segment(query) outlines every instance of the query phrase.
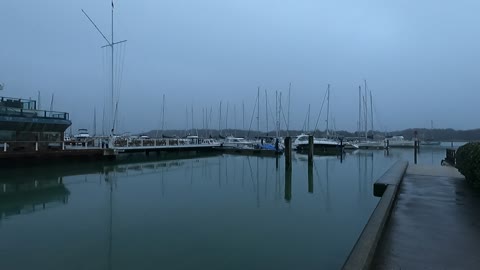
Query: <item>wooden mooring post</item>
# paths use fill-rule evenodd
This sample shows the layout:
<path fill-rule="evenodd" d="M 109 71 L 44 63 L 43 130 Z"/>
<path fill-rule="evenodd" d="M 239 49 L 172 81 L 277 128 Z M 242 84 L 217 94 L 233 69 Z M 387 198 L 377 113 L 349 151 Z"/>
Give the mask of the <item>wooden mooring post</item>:
<path fill-rule="evenodd" d="M 285 139 L 285 169 L 287 170 L 291 170 L 292 162 L 292 146 L 291 137 L 287 136 Z"/>
<path fill-rule="evenodd" d="M 292 178 L 292 144 L 291 137 L 287 136 L 285 139 L 285 180 L 284 197 L 287 202 L 291 201 L 292 182 L 291 184 Z"/>
<path fill-rule="evenodd" d="M 311 135 L 309 135 L 308 138 L 308 164 L 313 163 L 314 144 L 314 137 Z"/>
<path fill-rule="evenodd" d="M 344 146 L 343 143 L 343 137 L 340 137 L 340 146 L 339 150 L 340 158 L 340 162 L 343 163 Z"/>
<path fill-rule="evenodd" d="M 417 160 L 418 150 L 419 141 L 417 140 L 415 140 L 414 143 L 414 164 L 417 164 Z"/>

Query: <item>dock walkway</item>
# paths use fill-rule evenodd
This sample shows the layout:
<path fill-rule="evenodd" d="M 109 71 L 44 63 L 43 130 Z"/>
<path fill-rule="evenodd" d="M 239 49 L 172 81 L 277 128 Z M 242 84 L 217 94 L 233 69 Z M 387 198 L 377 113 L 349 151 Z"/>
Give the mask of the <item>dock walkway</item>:
<path fill-rule="evenodd" d="M 480 257 L 477 252 L 480 248 L 480 191 L 472 189 L 457 170 L 451 167 L 409 165 L 398 192 L 395 204 L 379 242 L 370 269 L 480 269 Z"/>

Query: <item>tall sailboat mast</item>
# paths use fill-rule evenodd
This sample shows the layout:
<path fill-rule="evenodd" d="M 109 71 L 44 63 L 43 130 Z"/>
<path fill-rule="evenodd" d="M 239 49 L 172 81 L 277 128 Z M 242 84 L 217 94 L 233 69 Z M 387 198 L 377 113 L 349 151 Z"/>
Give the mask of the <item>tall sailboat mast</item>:
<path fill-rule="evenodd" d="M 260 101 L 260 87 L 258 87 L 257 92 L 257 132 L 258 132 L 257 136 L 259 137 L 260 131 L 260 107 L 259 109 Z"/>
<path fill-rule="evenodd" d="M 113 46 L 114 40 L 114 5 L 113 0 L 112 0 L 111 17 L 111 46 L 110 44 L 111 50 L 111 96 L 112 116 L 113 114 L 114 94 L 114 44 Z M 114 128 L 112 128 L 112 136 L 114 132 Z M 112 124 L 115 125 L 115 123 Z"/>
<path fill-rule="evenodd" d="M 328 139 L 329 136 L 329 108 L 330 92 L 330 84 L 328 84 L 327 91 L 327 111 L 326 128 L 326 133 Z"/>
<path fill-rule="evenodd" d="M 372 139 L 373 137 L 374 129 L 373 114 L 373 104 L 372 93 L 373 92 L 369 91 L 370 97 L 370 103 L 371 107 L 370 111 L 371 117 L 371 123 Z"/>
<path fill-rule="evenodd" d="M 358 138 L 360 134 L 362 128 L 361 127 L 362 123 L 361 125 L 361 111 L 362 107 L 361 103 L 362 105 L 361 90 L 361 86 L 359 86 L 359 105 L 358 122 L 358 136 L 357 134 Z"/>
<path fill-rule="evenodd" d="M 242 132 L 244 132 L 245 128 L 245 107 L 243 99 L 242 101 Z"/>
<path fill-rule="evenodd" d="M 367 93 L 367 83 L 365 79 L 364 82 L 364 97 L 365 117 L 365 139 L 368 140 L 368 110 Z"/>
<path fill-rule="evenodd" d="M 234 135 L 236 138 L 237 126 L 237 119 L 236 108 L 236 104 L 234 104 Z"/>
<path fill-rule="evenodd" d="M 307 116 L 307 120 L 306 129 L 308 133 L 310 130 L 310 117 L 311 105 L 309 102 Z M 315 132 L 314 130 L 313 134 Z"/>
<path fill-rule="evenodd" d="M 219 135 L 221 135 L 221 130 L 222 132 L 221 125 L 222 109 L 222 101 L 220 101 L 219 108 Z"/>
<path fill-rule="evenodd" d="M 96 107 L 94 107 L 94 112 L 93 127 L 93 136 L 94 136 L 98 135 L 96 133 L 97 126 L 96 115 Z"/>
<path fill-rule="evenodd" d="M 229 106 L 229 102 L 227 101 L 226 113 L 225 124 L 225 129 L 227 133 L 229 131 L 227 131 L 228 129 L 228 122 Z"/>
<path fill-rule="evenodd" d="M 162 135 L 163 135 L 165 124 L 165 94 L 163 94 L 162 109 Z"/>
<path fill-rule="evenodd" d="M 118 99 L 115 105 L 115 101 L 114 88 L 115 90 L 114 78 L 115 74 L 114 73 L 114 46 L 118 44 L 126 42 L 128 40 L 124 40 L 115 42 L 114 37 L 114 4 L 113 0 L 111 2 L 111 40 L 108 40 L 107 38 L 93 21 L 83 9 L 81 10 L 84 14 L 89 20 L 105 40 L 108 43 L 100 48 L 111 47 L 111 92 L 110 111 L 112 123 L 111 122 L 112 127 L 110 135 L 113 135 L 115 127 L 116 116 L 115 116 L 118 105 Z"/>
<path fill-rule="evenodd" d="M 268 131 L 269 133 L 268 126 L 268 100 L 267 91 L 265 88 L 265 107 L 266 105 L 265 109 L 266 115 L 265 114 L 266 119 L 265 117 L 266 121 L 266 133 L 267 131 L 266 135 L 268 136 Z"/>
<path fill-rule="evenodd" d="M 275 124 L 276 134 L 276 138 L 280 137 L 279 136 L 279 127 L 278 123 L 279 119 L 278 108 L 278 91 L 275 91 Z"/>
<path fill-rule="evenodd" d="M 290 125 L 290 111 L 291 95 L 291 83 L 289 83 L 288 98 L 287 121 L 287 134 L 289 137 Z"/>

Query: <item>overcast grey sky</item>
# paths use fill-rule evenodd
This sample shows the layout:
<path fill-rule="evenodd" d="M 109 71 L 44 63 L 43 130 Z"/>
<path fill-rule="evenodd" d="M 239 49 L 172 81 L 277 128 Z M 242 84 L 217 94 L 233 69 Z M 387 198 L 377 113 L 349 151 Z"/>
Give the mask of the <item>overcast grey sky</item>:
<path fill-rule="evenodd" d="M 115 6 L 115 41 L 127 39 L 119 105 L 120 130 L 134 132 L 145 131 L 160 127 L 162 95 L 166 94 L 166 128 L 186 128 L 186 106 L 195 108 L 195 127 L 202 127 L 202 108 L 213 109 L 211 126 L 218 128 L 218 102 L 223 101 L 223 118 L 229 102 L 229 128 L 234 127 L 234 103 L 237 111 L 237 128 L 242 126 L 241 103 L 245 102 L 247 127 L 250 121 L 258 85 L 262 89 L 261 118 L 265 117 L 264 89 L 268 90 L 273 111 L 275 90 L 282 91 L 285 106 L 289 82 L 292 83 L 290 128 L 302 129 L 309 103 L 312 107 L 311 128 L 320 108 L 327 84 L 331 84 L 331 110 L 337 129 L 356 130 L 358 118 L 358 87 L 366 78 L 373 95 L 375 110 L 375 128 L 393 130 L 411 127 L 429 127 L 432 119 L 437 127 L 450 127 L 458 129 L 478 128 L 480 75 L 480 35 L 480 2 L 474 0 L 440 1 L 436 0 L 372 1 L 348 0 L 341 1 L 277 0 L 164 0 L 117 0 Z M 98 130 L 101 125 L 101 116 L 106 90 L 105 49 L 101 49 L 105 42 L 82 13 L 82 7 L 110 39 L 110 0 L 1 0 L 0 5 L 0 82 L 7 84 L 2 96 L 35 97 L 41 91 L 43 108 L 49 107 L 51 93 L 55 93 L 54 110 L 69 111 L 75 129 L 86 127 L 91 129 L 93 124 L 93 107 L 97 108 Z M 326 128 L 323 114 L 320 128 Z"/>

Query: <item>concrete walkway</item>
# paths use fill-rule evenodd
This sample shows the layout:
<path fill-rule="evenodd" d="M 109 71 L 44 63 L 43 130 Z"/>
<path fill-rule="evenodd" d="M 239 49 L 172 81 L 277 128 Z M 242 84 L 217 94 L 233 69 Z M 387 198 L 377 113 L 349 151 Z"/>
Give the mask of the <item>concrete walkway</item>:
<path fill-rule="evenodd" d="M 372 269 L 480 269 L 480 191 L 472 189 L 456 169 L 448 167 L 409 165 L 399 191 L 397 200 L 378 246 L 372 264 Z"/>

